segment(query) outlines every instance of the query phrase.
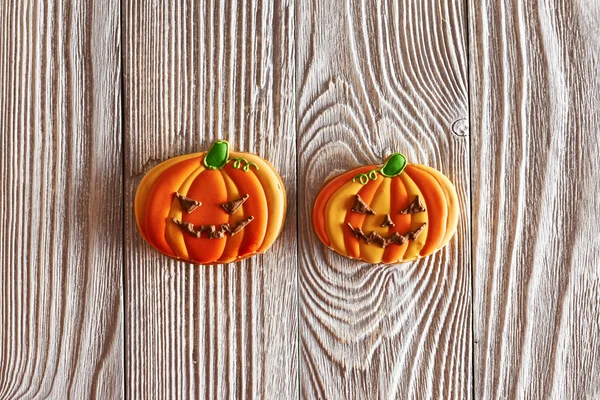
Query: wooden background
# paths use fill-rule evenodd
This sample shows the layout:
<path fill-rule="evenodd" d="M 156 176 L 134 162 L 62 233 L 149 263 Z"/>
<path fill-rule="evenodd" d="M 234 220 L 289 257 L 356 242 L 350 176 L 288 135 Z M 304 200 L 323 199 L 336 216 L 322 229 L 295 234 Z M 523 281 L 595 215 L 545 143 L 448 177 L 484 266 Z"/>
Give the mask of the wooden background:
<path fill-rule="evenodd" d="M 234 0 L 121 1 L 3 0 L 0 9 L 0 209 L 0 399 L 115 399 L 254 398 L 258 399 L 511 398 L 595 399 L 600 397 L 600 147 L 600 4 L 594 0 L 552 1 L 520 0 Z M 229 140 L 236 149 L 254 152 L 270 160 L 283 177 L 289 198 L 288 215 L 282 235 L 268 253 L 234 265 L 202 267 L 169 261 L 144 243 L 133 221 L 132 198 L 143 175 L 166 158 L 207 148 L 216 137 Z M 443 251 L 418 262 L 390 267 L 364 265 L 344 259 L 321 246 L 310 224 L 310 209 L 322 182 L 338 173 L 365 163 L 378 163 L 393 150 L 403 152 L 410 160 L 438 168 L 453 180 L 460 196 L 461 216 L 457 235 Z"/>

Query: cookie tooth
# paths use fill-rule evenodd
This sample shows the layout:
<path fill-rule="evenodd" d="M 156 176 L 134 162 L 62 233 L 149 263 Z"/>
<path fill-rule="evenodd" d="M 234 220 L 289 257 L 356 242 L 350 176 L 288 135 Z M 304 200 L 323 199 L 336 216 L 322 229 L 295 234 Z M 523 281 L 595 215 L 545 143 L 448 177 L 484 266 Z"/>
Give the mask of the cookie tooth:
<path fill-rule="evenodd" d="M 253 218 L 255 217 L 251 216 L 247 218 L 238 222 L 235 227 L 231 230 L 231 234 L 232 236 L 238 233 L 244 228 L 251 222 L 255 219 Z"/>
<path fill-rule="evenodd" d="M 172 220 L 175 224 L 179 226 L 186 232 L 191 234 L 192 235 L 196 236 L 197 234 L 196 230 L 194 228 L 193 224 L 185 222 L 180 221 L 176 218 L 172 218 Z"/>
<path fill-rule="evenodd" d="M 232 236 L 238 233 L 255 219 L 251 216 L 239 222 L 232 229 L 230 223 L 221 224 L 218 229 L 215 225 L 200 225 L 196 228 L 190 223 L 180 221 L 174 217 L 172 220 L 175 224 L 179 226 L 186 232 L 197 238 L 201 238 L 203 233 L 207 233 L 207 238 L 212 239 L 220 239 L 224 238 L 226 233 L 228 233 Z"/>
<path fill-rule="evenodd" d="M 404 235 L 400 235 L 398 232 L 394 232 L 391 236 L 385 237 L 374 231 L 366 235 L 360 227 L 353 227 L 349 222 L 347 225 L 356 238 L 361 239 L 367 244 L 375 243 L 384 248 L 393 243 L 396 243 L 402 245 L 409 240 L 415 241 L 425 228 L 426 223 L 422 224 L 418 229 L 408 232 Z"/>
<path fill-rule="evenodd" d="M 413 241 L 417 239 L 418 237 L 426 227 L 427 223 L 423 223 L 417 230 L 412 231 L 407 234 L 408 235 L 408 239 Z"/>

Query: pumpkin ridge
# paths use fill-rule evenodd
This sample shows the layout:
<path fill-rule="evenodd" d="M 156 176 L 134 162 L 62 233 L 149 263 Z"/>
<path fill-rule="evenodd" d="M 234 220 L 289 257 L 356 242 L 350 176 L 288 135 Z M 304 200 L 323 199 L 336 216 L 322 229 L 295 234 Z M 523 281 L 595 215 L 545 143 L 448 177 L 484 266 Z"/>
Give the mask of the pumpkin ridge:
<path fill-rule="evenodd" d="M 163 172 L 153 185 L 152 190 L 148 198 L 145 213 L 145 226 L 151 229 L 147 229 L 147 241 L 156 248 L 173 257 L 177 257 L 174 251 L 166 240 L 165 235 L 166 227 L 168 222 L 167 218 L 169 214 L 175 192 L 185 178 L 189 173 L 197 168 L 199 157 L 184 160 L 174 164 Z"/>
<path fill-rule="evenodd" d="M 395 225 L 394 227 L 390 227 L 388 231 L 388 236 L 396 232 L 402 235 L 411 230 L 411 215 L 399 214 L 400 210 L 404 209 L 409 204 L 408 193 L 406 188 L 401 178 L 395 176 L 392 180 L 390 192 L 390 216 Z M 407 241 L 404 245 L 388 246 L 385 250 L 382 260 L 385 263 L 393 263 L 401 260 L 408 247 L 410 242 Z"/>
<path fill-rule="evenodd" d="M 252 170 L 245 171 L 234 168 L 230 163 L 224 169 L 232 180 L 240 193 L 249 194 L 250 198 L 244 205 L 245 214 L 254 217 L 254 221 L 245 228 L 245 234 L 238 253 L 238 257 L 242 257 L 256 252 L 264 239 L 266 233 L 268 218 L 268 209 L 266 199 L 266 195 L 259 179 Z"/>
<path fill-rule="evenodd" d="M 236 235 L 228 237 L 225 247 L 222 254 L 218 260 L 219 263 L 226 263 L 234 261 L 239 257 L 239 250 L 246 232 L 243 230 Z M 238 189 L 232 178 L 228 175 L 224 169 L 221 169 L 220 172 L 223 177 L 227 191 L 226 198 L 230 200 L 237 198 L 241 198 L 243 195 Z M 241 220 L 247 217 L 243 203 L 237 211 L 235 215 L 228 215 L 228 223 L 233 227 L 235 221 Z"/>
<path fill-rule="evenodd" d="M 419 164 L 414 164 L 414 167 L 429 173 L 438 181 L 446 198 L 446 202 L 448 210 L 448 216 L 446 226 L 446 231 L 440 245 L 440 248 L 445 246 L 453 236 L 456 231 L 459 217 L 459 209 L 458 198 L 455 187 L 447 177 L 437 170 L 427 166 Z"/>
<path fill-rule="evenodd" d="M 351 170 L 331 179 L 322 186 L 316 199 L 313 206 L 313 225 L 318 236 L 325 245 L 329 247 L 331 243 L 326 230 L 326 208 L 329 201 L 337 191 L 347 183 L 352 181 L 353 177 L 361 173 L 367 172 L 375 168 L 374 164 L 369 166 L 359 167 Z"/>
<path fill-rule="evenodd" d="M 438 182 L 431 174 L 408 165 L 405 171 L 418 186 L 427 205 L 426 208 L 429 220 L 428 227 L 428 237 L 420 253 L 421 257 L 429 255 L 439 248 L 444 236 L 446 230 L 447 212 L 447 205 L 445 201 L 445 196 Z"/>
<path fill-rule="evenodd" d="M 419 255 L 429 235 L 427 224 L 425 228 L 417 240 L 410 242 L 405 252 L 402 257 L 403 262 L 411 261 L 419 258 Z M 400 176 L 407 191 L 409 202 L 417 195 L 423 197 L 419 187 L 406 172 L 406 168 L 404 172 Z M 429 224 L 429 215 L 426 211 L 421 213 L 411 214 L 411 229 L 414 230 L 418 229 L 424 223 Z M 427 210 L 427 204 L 425 200 L 423 201 Z"/>
<path fill-rule="evenodd" d="M 383 231 L 387 232 L 387 228 L 381 226 L 381 221 L 385 215 L 382 210 L 390 210 L 390 199 L 389 195 L 390 191 L 392 178 L 381 176 L 381 182 L 378 186 L 370 203 L 371 208 L 377 213 L 373 215 L 366 216 L 361 227 L 366 233 L 376 232 L 381 235 Z M 378 245 L 368 244 L 361 239 L 359 246 L 360 252 L 360 258 L 365 261 L 371 263 L 380 263 L 385 252 L 385 248 Z"/>
<path fill-rule="evenodd" d="M 183 213 L 182 220 L 184 222 L 191 223 L 195 226 L 204 225 L 212 225 L 219 226 L 227 222 L 228 218 L 226 213 L 222 209 L 220 204 L 227 201 L 225 183 L 220 171 L 206 169 L 199 174 L 194 180 L 190 186 L 188 193 L 188 197 L 202 202 L 202 206 L 190 214 Z M 229 236 L 219 239 L 210 239 L 204 235 L 198 238 L 188 234 L 184 234 L 184 239 L 189 256 L 192 261 L 198 263 L 214 263 L 220 258 L 223 252 Z M 206 188 L 212 188 L 208 192 Z"/>
<path fill-rule="evenodd" d="M 418 170 L 431 176 L 437 183 L 442 191 L 443 197 L 445 203 L 446 215 L 444 231 L 441 238 L 439 245 L 428 254 L 426 255 L 430 255 L 441 249 L 444 245 L 443 242 L 449 229 L 449 225 L 448 224 L 450 217 L 448 200 L 448 196 L 442 184 L 432 171 L 436 170 L 432 169 L 431 168 L 432 172 L 426 169 L 420 168 L 418 164 L 414 164 L 413 167 Z"/>
<path fill-rule="evenodd" d="M 185 259 L 189 259 L 189 253 L 186 246 L 184 234 L 179 226 L 170 223 L 174 217 L 175 218 L 183 222 L 183 210 L 179 200 L 174 196 L 169 214 L 165 231 L 165 236 L 167 241 L 178 257 Z M 198 175 L 207 169 L 200 163 L 199 167 L 186 177 L 177 190 L 181 195 L 187 196 L 191 185 Z"/>
<path fill-rule="evenodd" d="M 134 201 L 134 213 L 139 230 L 145 240 L 147 240 L 147 236 L 145 231 L 145 211 L 148 199 L 153 187 L 156 182 L 165 171 L 172 166 L 182 161 L 195 157 L 200 158 L 203 153 L 195 153 L 178 156 L 165 161 L 152 168 L 142 179 L 137 189 Z"/>
<path fill-rule="evenodd" d="M 349 223 L 358 228 L 362 228 L 366 215 L 358 213 L 348 210 L 344 221 L 343 232 L 345 246 L 347 255 L 353 258 L 360 258 L 360 240 L 347 228 L 347 224 Z M 376 180 L 371 180 L 360 189 L 357 194 L 362 198 L 365 203 L 369 204 L 373 199 L 384 178 L 383 176 Z"/>
<path fill-rule="evenodd" d="M 334 193 L 329 199 L 326 205 L 324 213 L 326 234 L 331 238 L 329 247 L 343 255 L 347 255 L 345 244 L 344 236 L 341 232 L 337 236 L 334 232 L 338 229 L 348 229 L 344 224 L 348 210 L 350 209 L 355 200 L 355 196 L 363 187 L 360 183 L 349 180 Z"/>
<path fill-rule="evenodd" d="M 282 231 L 284 225 L 286 212 L 286 200 L 284 184 L 273 168 L 269 163 L 258 156 L 248 153 L 238 153 L 258 166 L 258 170 L 254 169 L 250 170 L 258 179 L 265 194 L 268 212 L 267 217 L 267 228 L 263 239 L 257 251 L 259 253 L 264 252 L 268 247 L 272 245 Z"/>

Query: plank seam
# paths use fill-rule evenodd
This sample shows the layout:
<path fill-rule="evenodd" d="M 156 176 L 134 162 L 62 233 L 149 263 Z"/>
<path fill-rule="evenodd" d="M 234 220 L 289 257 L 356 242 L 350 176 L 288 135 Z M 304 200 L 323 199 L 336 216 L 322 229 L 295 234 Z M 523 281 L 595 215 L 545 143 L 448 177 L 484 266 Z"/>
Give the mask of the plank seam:
<path fill-rule="evenodd" d="M 126 241 L 125 237 L 126 227 L 126 163 L 125 155 L 126 153 L 125 142 L 125 125 L 124 121 L 125 115 L 125 101 L 124 76 L 125 54 L 124 47 L 125 43 L 124 36 L 124 13 L 123 0 L 119 1 L 119 8 L 120 16 L 119 20 L 120 38 L 120 83 L 120 112 L 121 146 L 122 192 L 122 236 L 121 240 L 122 250 L 121 299 L 123 306 L 123 312 L 121 316 L 123 324 L 123 354 L 122 358 L 123 366 L 122 383 L 123 381 L 122 391 L 123 399 L 127 399 L 127 386 L 128 382 L 127 375 L 127 340 L 126 336 L 127 330 L 127 317 L 126 319 L 127 308 L 125 304 L 125 286 L 126 278 L 125 274 L 126 258 Z"/>
<path fill-rule="evenodd" d="M 300 265 L 301 261 L 300 256 L 300 234 L 299 213 L 300 183 L 298 171 L 300 166 L 299 140 L 300 134 L 298 122 L 298 107 L 297 76 L 299 67 L 297 54 L 298 50 L 296 38 L 296 30 L 299 24 L 298 18 L 298 14 L 295 9 L 295 2 L 292 3 L 293 11 L 293 20 L 292 37 L 294 53 L 293 84 L 294 119 L 296 154 L 295 164 L 296 168 L 295 180 L 296 190 L 295 196 L 296 203 L 295 208 L 296 216 L 295 220 L 296 226 L 296 313 L 297 335 L 296 334 L 297 345 L 296 354 L 297 360 L 296 383 L 298 400 L 302 399 L 301 393 L 302 389 L 300 372 L 302 360 L 301 345 L 301 325 L 302 323 L 300 311 L 301 307 L 300 290 Z"/>
<path fill-rule="evenodd" d="M 474 308 L 474 298 L 475 288 L 474 277 L 473 240 L 473 194 L 472 189 L 473 179 L 472 172 L 473 170 L 472 153 L 471 116 L 471 64 L 473 62 L 471 51 L 471 31 L 472 3 L 468 0 L 464 0 L 467 24 L 466 25 L 466 36 L 467 42 L 466 46 L 467 60 L 467 82 L 466 86 L 467 94 L 467 125 L 469 164 L 469 216 L 470 222 L 469 226 L 470 260 L 470 274 L 471 296 L 470 294 L 471 312 L 470 328 L 471 338 L 470 342 L 471 352 L 470 372 L 471 382 L 471 399 L 475 400 L 475 355 Z"/>

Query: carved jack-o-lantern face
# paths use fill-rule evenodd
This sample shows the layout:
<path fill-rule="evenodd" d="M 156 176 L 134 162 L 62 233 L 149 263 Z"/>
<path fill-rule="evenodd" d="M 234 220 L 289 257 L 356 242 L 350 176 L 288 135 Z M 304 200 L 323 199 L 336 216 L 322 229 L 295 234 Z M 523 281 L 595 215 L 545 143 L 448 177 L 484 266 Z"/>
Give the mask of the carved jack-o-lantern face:
<path fill-rule="evenodd" d="M 201 264 L 210 264 L 234 262 L 265 251 L 270 247 L 282 229 L 285 216 L 285 191 L 280 177 L 265 160 L 253 154 L 229 152 L 229 143 L 217 140 L 207 153 L 197 153 L 174 158 L 152 169 L 143 179 L 136 195 L 135 212 L 138 227 L 144 238 L 158 250 L 171 257 Z"/>
<path fill-rule="evenodd" d="M 384 263 L 407 262 L 429 255 L 446 245 L 456 230 L 459 215 L 457 195 L 454 186 L 443 174 L 432 168 L 417 164 L 407 164 L 404 156 L 397 153 L 389 157 L 383 166 L 366 166 L 350 171 L 335 178 L 322 189 L 317 198 L 313 212 L 313 224 L 321 241 L 341 255 L 374 263 Z"/>
<path fill-rule="evenodd" d="M 203 234 L 210 239 L 220 239 L 224 238 L 226 233 L 233 236 L 239 233 L 245 227 L 254 220 L 254 216 L 251 215 L 246 218 L 236 221 L 233 225 L 229 222 L 218 225 L 195 225 L 190 222 L 185 222 L 174 217 L 172 218 L 172 222 L 181 227 L 184 231 L 197 238 L 201 238 Z M 203 204 L 201 202 L 184 196 L 178 192 L 175 194 L 181 206 L 185 213 L 190 214 Z M 229 214 L 234 215 L 241 207 L 246 200 L 250 197 L 249 194 L 245 194 L 242 198 L 221 204 L 224 210 Z"/>

